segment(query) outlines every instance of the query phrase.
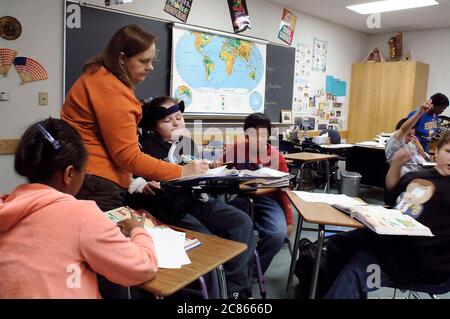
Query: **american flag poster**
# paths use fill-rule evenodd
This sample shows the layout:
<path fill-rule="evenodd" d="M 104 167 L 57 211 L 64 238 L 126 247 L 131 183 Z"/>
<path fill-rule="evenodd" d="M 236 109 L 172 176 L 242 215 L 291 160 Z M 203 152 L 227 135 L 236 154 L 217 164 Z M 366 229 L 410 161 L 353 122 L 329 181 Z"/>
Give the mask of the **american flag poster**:
<path fill-rule="evenodd" d="M 0 74 L 1 74 L 5 76 L 7 75 L 12 64 L 17 54 L 17 51 L 7 48 L 0 48 Z"/>
<path fill-rule="evenodd" d="M 16 57 L 14 60 L 15 67 L 21 78 L 23 83 L 34 81 L 43 80 L 47 79 L 48 75 L 46 71 L 42 65 L 38 62 L 31 58 L 27 57 Z"/>

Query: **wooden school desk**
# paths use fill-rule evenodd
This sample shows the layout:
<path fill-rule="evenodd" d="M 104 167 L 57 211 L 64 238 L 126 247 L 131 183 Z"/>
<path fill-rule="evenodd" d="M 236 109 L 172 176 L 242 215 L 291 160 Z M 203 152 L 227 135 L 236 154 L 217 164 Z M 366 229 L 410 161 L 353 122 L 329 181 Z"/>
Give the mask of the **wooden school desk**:
<path fill-rule="evenodd" d="M 303 222 L 304 221 L 318 225 L 318 253 L 315 260 L 313 272 L 313 277 L 311 281 L 310 298 L 314 300 L 316 292 L 321 255 L 320 253 L 322 250 L 325 233 L 325 225 L 358 228 L 363 228 L 364 226 L 360 223 L 326 203 L 306 202 L 297 197 L 292 191 L 286 191 L 289 198 L 299 215 L 298 218 L 296 233 L 287 284 L 288 296 L 290 294 L 295 265 L 297 257 Z"/>
<path fill-rule="evenodd" d="M 287 154 L 283 155 L 286 160 L 292 160 L 300 164 L 297 175 L 297 185 L 296 189 L 301 191 L 302 179 L 302 174 L 305 163 L 325 161 L 326 165 L 327 181 L 325 192 L 329 192 L 330 186 L 330 170 L 329 159 L 336 159 L 339 157 L 336 155 L 324 154 L 316 153 L 302 152 L 298 153 Z"/>
<path fill-rule="evenodd" d="M 221 238 L 217 236 L 205 234 L 184 229 L 174 228 L 176 230 L 186 232 L 186 234 L 196 238 L 201 242 L 201 245 L 187 252 L 192 264 L 182 266 L 182 269 L 159 269 L 154 279 L 140 285 L 141 288 L 154 294 L 159 297 L 166 297 L 180 290 L 201 277 L 219 267 L 219 278 L 222 298 L 227 298 L 227 293 L 225 277 L 221 265 L 243 252 L 247 249 L 247 245 L 242 243 Z"/>

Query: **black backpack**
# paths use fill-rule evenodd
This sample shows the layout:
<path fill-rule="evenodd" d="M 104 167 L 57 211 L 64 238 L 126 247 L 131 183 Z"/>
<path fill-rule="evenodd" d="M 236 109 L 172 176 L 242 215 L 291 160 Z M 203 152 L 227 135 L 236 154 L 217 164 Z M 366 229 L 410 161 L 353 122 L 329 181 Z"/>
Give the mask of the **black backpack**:
<path fill-rule="evenodd" d="M 299 285 L 297 286 L 296 297 L 299 299 L 308 299 L 313 275 L 314 264 L 318 249 L 318 242 L 312 242 L 306 238 L 301 238 L 299 245 L 299 257 L 296 262 L 294 273 L 299 280 Z M 316 298 L 319 299 L 325 295 L 329 287 L 327 283 L 326 264 L 326 250 L 322 249 L 321 255 L 322 254 L 319 267 L 319 274 L 316 292 Z"/>

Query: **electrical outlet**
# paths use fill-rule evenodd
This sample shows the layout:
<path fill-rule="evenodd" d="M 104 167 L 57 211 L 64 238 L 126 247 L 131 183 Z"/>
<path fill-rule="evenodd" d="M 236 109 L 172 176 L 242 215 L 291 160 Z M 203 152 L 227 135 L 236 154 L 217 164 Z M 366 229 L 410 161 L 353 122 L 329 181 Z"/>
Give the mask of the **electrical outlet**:
<path fill-rule="evenodd" d="M 9 101 L 9 94 L 6 92 L 0 92 L 0 101 Z"/>
<path fill-rule="evenodd" d="M 48 105 L 48 93 L 46 92 L 40 92 L 39 95 L 39 105 Z"/>

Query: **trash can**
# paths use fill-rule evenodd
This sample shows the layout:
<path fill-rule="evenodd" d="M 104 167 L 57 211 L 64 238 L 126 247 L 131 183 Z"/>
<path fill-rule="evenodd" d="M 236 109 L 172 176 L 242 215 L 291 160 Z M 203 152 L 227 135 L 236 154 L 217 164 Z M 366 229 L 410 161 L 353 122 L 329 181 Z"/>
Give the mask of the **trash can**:
<path fill-rule="evenodd" d="M 359 193 L 359 185 L 362 177 L 359 173 L 355 172 L 345 171 L 341 173 L 340 194 L 344 194 L 351 197 L 357 197 Z"/>

